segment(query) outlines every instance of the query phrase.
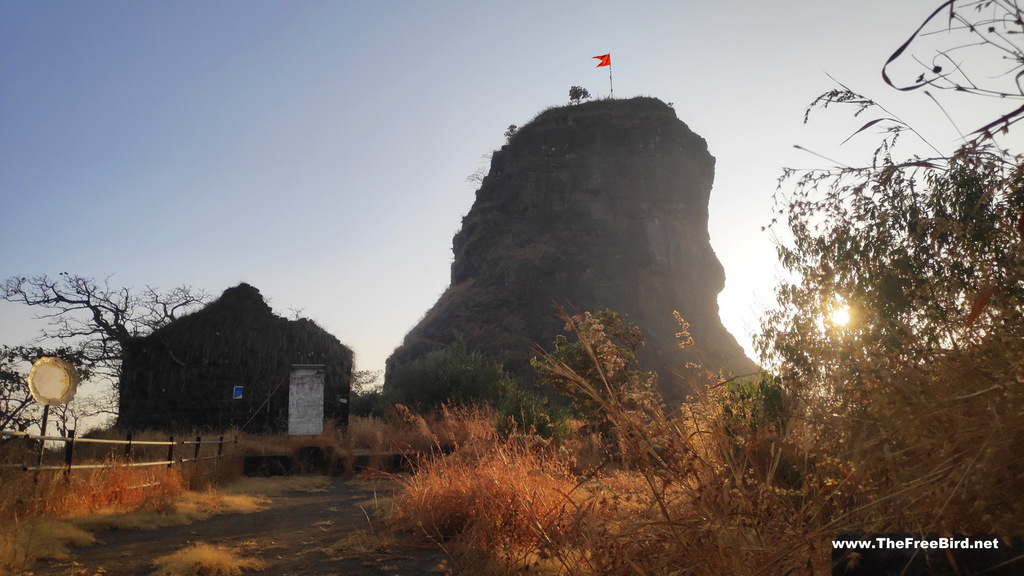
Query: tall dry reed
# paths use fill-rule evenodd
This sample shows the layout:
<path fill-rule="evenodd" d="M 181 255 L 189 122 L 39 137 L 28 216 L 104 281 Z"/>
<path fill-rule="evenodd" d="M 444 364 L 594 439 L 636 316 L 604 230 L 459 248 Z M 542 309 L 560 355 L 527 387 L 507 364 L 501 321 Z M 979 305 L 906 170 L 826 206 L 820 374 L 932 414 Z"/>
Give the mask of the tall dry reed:
<path fill-rule="evenodd" d="M 587 316 L 564 317 L 594 364 L 597 377 L 588 379 L 549 355 L 547 367 L 595 405 L 613 425 L 613 438 L 574 437 L 560 446 L 531 451 L 494 440 L 488 450 L 435 458 L 410 480 L 396 500 L 402 525 L 420 532 L 463 558 L 467 565 L 497 573 L 610 574 L 830 574 L 831 539 L 842 529 L 955 532 L 1018 535 L 1024 514 L 1023 413 L 1013 408 L 1016 396 L 1006 385 L 978 386 L 977 375 L 1007 362 L 950 358 L 905 374 L 889 374 L 889 385 L 865 386 L 844 420 L 829 413 L 837 406 L 832 399 L 794 398 L 769 378 L 742 383 L 689 367 L 695 393 L 688 404 L 668 412 L 647 381 L 616 388 L 608 375 L 626 368 L 600 327 Z M 1023 360 L 1017 360 L 1015 374 L 987 374 L 998 382 L 1024 382 Z M 993 340 L 991 355 L 1011 349 L 1009 343 Z M 681 341 L 693 342 L 681 320 Z"/>

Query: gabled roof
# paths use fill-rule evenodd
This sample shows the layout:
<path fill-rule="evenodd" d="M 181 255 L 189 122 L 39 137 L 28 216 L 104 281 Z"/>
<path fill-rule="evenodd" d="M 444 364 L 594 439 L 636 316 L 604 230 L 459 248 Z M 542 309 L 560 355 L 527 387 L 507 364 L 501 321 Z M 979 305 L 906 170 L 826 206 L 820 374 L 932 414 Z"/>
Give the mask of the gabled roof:
<path fill-rule="evenodd" d="M 280 357 L 281 364 L 308 363 L 331 363 L 335 356 L 346 356 L 350 363 L 352 352 L 334 336 L 309 319 L 289 320 L 273 313 L 258 289 L 246 283 L 225 290 L 219 298 L 204 307 L 157 330 L 146 338 L 159 341 L 174 353 L 182 352 L 191 355 L 235 357 L 243 356 L 256 361 L 255 354 L 263 360 Z M 328 357 L 300 357 L 296 356 L 321 356 L 329 351 Z"/>

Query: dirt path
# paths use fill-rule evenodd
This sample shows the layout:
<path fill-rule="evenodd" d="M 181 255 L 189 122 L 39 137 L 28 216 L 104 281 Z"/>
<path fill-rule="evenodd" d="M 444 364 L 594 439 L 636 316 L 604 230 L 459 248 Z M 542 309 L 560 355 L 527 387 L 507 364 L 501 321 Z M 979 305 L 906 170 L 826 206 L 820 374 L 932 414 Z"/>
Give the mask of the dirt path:
<path fill-rule="evenodd" d="M 70 558 L 64 561 L 40 562 L 31 571 L 36 576 L 147 576 L 154 571 L 153 560 L 199 542 L 230 547 L 248 558 L 258 558 L 266 564 L 265 570 L 251 572 L 265 576 L 325 576 L 374 575 L 426 576 L 444 573 L 445 555 L 437 549 L 419 548 L 393 541 L 383 552 L 357 548 L 346 551 L 328 551 L 329 547 L 344 539 L 353 540 L 353 535 L 370 534 L 373 501 L 388 495 L 370 483 L 334 478 L 325 492 L 292 492 L 273 497 L 269 508 L 261 512 L 218 516 L 186 526 L 167 527 L 148 531 L 113 530 L 96 534 L 97 544 L 72 550 Z M 374 529 L 379 528 L 379 521 L 373 521 Z"/>

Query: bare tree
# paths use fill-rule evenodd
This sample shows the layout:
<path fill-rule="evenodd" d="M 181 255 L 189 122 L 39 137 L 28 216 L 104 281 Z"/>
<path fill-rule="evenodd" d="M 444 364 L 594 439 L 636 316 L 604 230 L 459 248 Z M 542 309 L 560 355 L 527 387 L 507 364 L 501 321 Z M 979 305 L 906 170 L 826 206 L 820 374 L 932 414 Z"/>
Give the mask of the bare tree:
<path fill-rule="evenodd" d="M 12 277 L 5 280 L 0 288 L 0 297 L 8 301 L 45 309 L 37 318 L 48 320 L 49 327 L 43 330 L 42 338 L 56 340 L 66 346 L 73 346 L 80 352 L 83 363 L 98 372 L 115 378 L 119 373 L 125 345 L 134 338 L 147 335 L 158 328 L 195 309 L 206 301 L 207 294 L 184 284 L 165 293 L 149 285 L 139 292 L 130 287 L 111 287 L 110 276 L 99 282 L 92 278 L 69 274 L 64 272 L 56 280 L 44 275 L 29 277 Z"/>

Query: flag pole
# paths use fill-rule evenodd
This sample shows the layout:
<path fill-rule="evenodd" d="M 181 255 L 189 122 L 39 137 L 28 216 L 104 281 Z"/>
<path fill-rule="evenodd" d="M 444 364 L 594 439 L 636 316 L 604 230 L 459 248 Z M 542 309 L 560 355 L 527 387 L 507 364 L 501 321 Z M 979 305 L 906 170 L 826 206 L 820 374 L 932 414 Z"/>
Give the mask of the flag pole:
<path fill-rule="evenodd" d="M 610 53 L 604 55 L 592 57 L 595 59 L 599 60 L 597 67 L 609 66 L 610 99 L 614 97 L 612 78 L 611 60 Z"/>

